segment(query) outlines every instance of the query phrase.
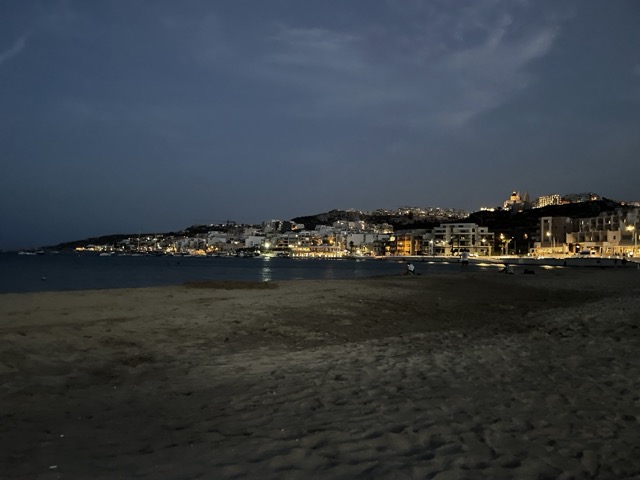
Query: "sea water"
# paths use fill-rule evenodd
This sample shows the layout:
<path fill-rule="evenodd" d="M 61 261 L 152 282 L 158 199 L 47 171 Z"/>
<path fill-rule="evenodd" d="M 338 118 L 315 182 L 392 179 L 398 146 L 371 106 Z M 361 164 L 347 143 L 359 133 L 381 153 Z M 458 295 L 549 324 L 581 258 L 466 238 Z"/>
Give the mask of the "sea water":
<path fill-rule="evenodd" d="M 267 281 L 358 278 L 377 276 L 400 275 L 405 272 L 404 262 L 400 260 L 354 259 L 334 260 L 302 259 L 258 257 L 247 258 L 223 257 L 127 256 L 67 253 L 35 255 L 22 255 L 12 252 L 0 254 L 0 293 L 128 288 L 182 284 L 189 281 L 202 280 Z M 418 274 L 444 273 L 460 270 L 460 263 L 445 263 L 429 264 L 417 261 L 415 265 Z M 480 268 L 472 265 L 469 270 Z"/>

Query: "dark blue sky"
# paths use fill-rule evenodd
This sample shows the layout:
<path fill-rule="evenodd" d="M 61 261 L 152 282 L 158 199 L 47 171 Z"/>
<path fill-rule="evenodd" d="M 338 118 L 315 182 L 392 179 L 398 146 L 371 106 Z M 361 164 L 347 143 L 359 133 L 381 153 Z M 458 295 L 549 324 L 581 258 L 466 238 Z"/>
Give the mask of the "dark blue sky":
<path fill-rule="evenodd" d="M 553 1 L 337 0 L 140 1 L 130 0 L 2 0 L 0 10 L 0 248 L 31 247 L 102 234 L 175 230 L 193 224 L 232 221 L 255 223 L 272 218 L 284 219 L 340 208 L 393 208 L 403 205 L 452 207 L 472 210 L 500 204 L 513 189 L 537 195 L 591 191 L 619 200 L 640 200 L 640 2 L 633 0 L 609 2 L 584 0 Z"/>

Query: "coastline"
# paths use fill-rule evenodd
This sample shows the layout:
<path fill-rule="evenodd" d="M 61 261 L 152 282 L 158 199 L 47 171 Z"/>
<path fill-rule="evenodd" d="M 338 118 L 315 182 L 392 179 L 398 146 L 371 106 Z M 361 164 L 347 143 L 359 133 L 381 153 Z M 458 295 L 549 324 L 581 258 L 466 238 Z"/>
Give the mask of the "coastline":
<path fill-rule="evenodd" d="M 595 256 L 587 257 L 565 256 L 546 256 L 536 257 L 520 255 L 518 256 L 511 255 L 509 256 L 490 256 L 474 257 L 469 260 L 472 265 L 484 266 L 489 265 L 502 265 L 506 264 L 513 265 L 545 267 L 612 268 L 631 268 L 640 269 L 640 261 L 632 259 L 626 259 L 623 263 L 622 258 Z M 400 261 L 409 260 L 420 263 L 431 263 L 435 264 L 442 263 L 460 263 L 459 257 L 453 256 L 422 256 L 379 257 L 379 260 L 398 260 Z"/>
<path fill-rule="evenodd" d="M 393 257 L 358 259 L 328 259 L 234 258 L 196 257 L 171 259 L 153 256 L 122 256 L 100 257 L 96 255 L 44 255 L 22 256 L 15 255 L 0 255 L 0 293 L 18 292 L 75 291 L 93 289 L 133 288 L 169 285 L 180 285 L 193 280 L 228 280 L 280 281 L 316 279 L 361 278 L 382 275 L 393 275 L 405 272 L 405 261 L 414 261 L 419 273 L 433 275 L 457 273 L 461 270 L 458 257 Z M 640 264 L 629 261 L 625 265 L 612 259 L 552 259 L 533 259 L 529 257 L 477 257 L 470 260 L 469 271 L 493 273 L 509 262 L 518 274 L 525 269 L 541 270 L 562 268 L 582 267 L 605 269 L 613 268 L 640 269 Z"/>
<path fill-rule="evenodd" d="M 554 269 L 531 275 L 501 275 L 485 272 L 463 272 L 450 275 L 272 282 L 268 285 L 248 282 L 205 282 L 200 285 L 90 291 L 0 294 L 0 345 L 5 476 L 9 478 L 111 478 L 118 476 L 144 478 L 394 478 L 563 478 L 623 478 L 640 473 L 637 446 L 640 365 L 637 314 L 640 309 L 640 274 L 633 269 Z"/>

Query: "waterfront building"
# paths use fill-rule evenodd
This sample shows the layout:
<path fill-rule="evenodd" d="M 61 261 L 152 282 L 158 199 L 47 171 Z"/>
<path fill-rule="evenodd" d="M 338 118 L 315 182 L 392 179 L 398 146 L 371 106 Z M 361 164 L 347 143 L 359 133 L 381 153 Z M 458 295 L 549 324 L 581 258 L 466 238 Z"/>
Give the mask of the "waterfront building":
<path fill-rule="evenodd" d="M 605 212 L 595 217 L 575 219 L 564 217 L 540 217 L 540 242 L 535 243 L 535 253 L 540 254 L 557 254 L 611 256 L 630 256 L 639 255 L 637 248 L 640 232 L 640 208 L 633 209 L 618 209 L 612 212 Z"/>
<path fill-rule="evenodd" d="M 578 219 L 575 224 L 576 228 L 567 235 L 568 252 L 576 254 L 586 254 L 583 252 L 589 252 L 595 255 L 612 256 L 638 256 L 638 242 L 640 234 L 640 208 L 633 209 L 618 209 L 612 212 L 605 212 L 596 217 Z"/>
<path fill-rule="evenodd" d="M 296 247 L 300 245 L 300 234 L 292 232 L 287 232 L 274 237 L 271 243 L 275 247 L 281 249 L 290 249 Z"/>
<path fill-rule="evenodd" d="M 197 236 L 191 237 L 184 237 L 180 239 L 175 242 L 177 252 L 187 253 L 200 252 L 204 252 L 207 248 L 207 238 Z"/>
<path fill-rule="evenodd" d="M 249 235 L 251 236 L 246 236 L 244 239 L 244 248 L 252 249 L 255 248 L 260 248 L 263 244 L 267 238 L 263 235 Z"/>
<path fill-rule="evenodd" d="M 345 244 L 350 251 L 354 249 L 362 254 L 371 253 L 373 244 L 380 241 L 385 242 L 389 240 L 391 234 L 382 234 L 370 232 L 362 232 L 360 233 L 347 233 L 345 237 Z"/>
<path fill-rule="evenodd" d="M 341 248 L 335 245 L 326 245 L 315 245 L 309 247 L 309 257 L 320 258 L 335 259 L 344 257 L 345 253 Z"/>
<path fill-rule="evenodd" d="M 206 245 L 211 249 L 215 250 L 215 248 L 228 242 L 228 236 L 226 233 L 218 231 L 212 231 L 207 233 Z"/>
<path fill-rule="evenodd" d="M 443 224 L 433 229 L 431 238 L 427 239 L 429 245 L 423 245 L 423 251 L 432 251 L 434 255 L 455 255 L 464 249 L 472 254 L 480 256 L 492 255 L 494 240 L 494 232 L 489 232 L 488 227 L 482 227 L 474 223 L 453 223 L 451 224 Z"/>
<path fill-rule="evenodd" d="M 540 242 L 536 242 L 536 249 L 543 253 L 563 254 L 567 252 L 566 241 L 567 236 L 574 228 L 575 220 L 568 217 L 556 217 L 546 216 L 539 219 L 539 234 Z"/>
<path fill-rule="evenodd" d="M 425 254 L 424 246 L 425 240 L 425 236 L 432 239 L 432 234 L 423 229 L 424 230 L 419 230 L 399 231 L 389 237 L 390 244 L 389 253 L 390 255 L 403 256 L 412 256 Z"/>

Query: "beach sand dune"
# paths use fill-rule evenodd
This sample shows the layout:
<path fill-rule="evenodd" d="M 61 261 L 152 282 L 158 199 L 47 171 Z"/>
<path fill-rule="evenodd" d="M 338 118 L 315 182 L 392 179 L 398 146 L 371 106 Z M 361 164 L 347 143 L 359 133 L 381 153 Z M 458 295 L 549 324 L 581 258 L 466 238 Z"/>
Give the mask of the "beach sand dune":
<path fill-rule="evenodd" d="M 490 273 L 256 284 L 237 282 L 203 282 L 182 286 L 139 289 L 0 295 L 0 459 L 0 477 L 10 479 L 190 479 L 239 478 L 526 479 L 640 479 L 640 273 L 635 270 L 558 269 L 525 276 Z"/>

